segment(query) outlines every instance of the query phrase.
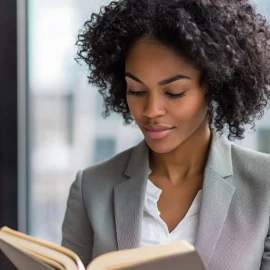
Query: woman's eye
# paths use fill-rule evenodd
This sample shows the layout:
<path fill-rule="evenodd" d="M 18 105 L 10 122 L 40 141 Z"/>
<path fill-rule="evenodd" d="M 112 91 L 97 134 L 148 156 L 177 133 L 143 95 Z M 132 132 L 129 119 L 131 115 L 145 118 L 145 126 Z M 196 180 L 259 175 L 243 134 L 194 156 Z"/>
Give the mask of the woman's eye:
<path fill-rule="evenodd" d="M 130 89 L 127 90 L 127 95 L 141 96 L 145 94 L 147 92 L 145 91 L 134 91 Z"/>
<path fill-rule="evenodd" d="M 180 98 L 184 96 L 185 96 L 185 92 L 179 93 L 180 94 L 175 94 L 168 92 L 164 93 L 170 98 L 175 99 Z"/>
<path fill-rule="evenodd" d="M 142 91 L 134 91 L 130 89 L 127 90 L 127 95 L 140 96 L 142 96 L 146 94 L 148 92 L 144 90 Z M 185 96 L 185 93 L 186 91 L 183 92 L 178 94 L 174 94 L 169 92 L 165 92 L 165 95 L 170 98 L 173 99 L 181 98 L 181 97 Z"/>

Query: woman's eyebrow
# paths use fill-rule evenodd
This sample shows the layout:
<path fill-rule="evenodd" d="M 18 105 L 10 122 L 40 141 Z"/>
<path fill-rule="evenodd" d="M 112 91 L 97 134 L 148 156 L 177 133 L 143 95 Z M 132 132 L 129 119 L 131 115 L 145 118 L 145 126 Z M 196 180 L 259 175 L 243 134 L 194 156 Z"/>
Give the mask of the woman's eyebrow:
<path fill-rule="evenodd" d="M 162 86 L 165 85 L 169 84 L 178 80 L 184 79 L 188 79 L 191 80 L 191 78 L 187 76 L 179 74 L 177 75 L 176 75 L 172 77 L 165 79 L 159 82 L 158 85 Z M 145 85 L 145 83 L 143 82 L 138 78 L 132 74 L 128 72 L 124 74 L 126 75 L 125 76 L 130 78 L 140 83 Z"/>

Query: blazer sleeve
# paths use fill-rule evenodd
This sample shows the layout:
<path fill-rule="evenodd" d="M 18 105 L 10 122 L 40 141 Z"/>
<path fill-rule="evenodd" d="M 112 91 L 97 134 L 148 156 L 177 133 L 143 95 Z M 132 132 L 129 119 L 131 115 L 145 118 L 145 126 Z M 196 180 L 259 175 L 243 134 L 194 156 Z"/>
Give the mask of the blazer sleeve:
<path fill-rule="evenodd" d="M 83 182 L 82 180 L 83 176 L 83 172 L 79 171 L 76 177 L 76 179 L 71 186 L 67 203 L 67 207 L 62 226 L 62 246 L 66 247 L 76 253 L 82 261 L 85 266 L 89 264 L 92 259 L 93 237 L 93 232 L 91 224 L 89 220 L 84 202 L 83 195 Z"/>

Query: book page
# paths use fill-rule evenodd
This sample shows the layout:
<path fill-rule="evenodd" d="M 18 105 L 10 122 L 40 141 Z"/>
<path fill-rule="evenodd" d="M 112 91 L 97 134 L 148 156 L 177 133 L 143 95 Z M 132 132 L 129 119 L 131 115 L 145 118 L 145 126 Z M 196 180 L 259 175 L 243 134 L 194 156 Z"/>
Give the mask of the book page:
<path fill-rule="evenodd" d="M 184 241 L 178 242 L 168 245 L 164 245 L 145 247 L 139 248 L 120 251 L 117 251 L 102 255 L 93 260 L 87 268 L 87 270 L 115 269 L 119 269 L 122 267 L 131 265 L 138 264 L 138 262 L 145 262 L 151 260 L 151 259 L 162 258 L 169 256 L 182 254 L 189 253 L 195 251 L 194 247 L 188 243 Z"/>
<path fill-rule="evenodd" d="M 20 238 L 3 231 L 0 231 L 0 239 L 10 244 L 15 247 L 16 247 L 20 250 L 23 250 L 28 253 L 44 262 L 45 262 L 46 258 L 49 261 L 54 261 L 62 266 L 62 268 L 70 270 L 85 270 L 85 268 L 81 265 L 77 265 L 76 262 L 66 255 L 58 251 L 42 245 L 37 241 L 33 242 L 28 240 L 24 238 Z"/>
<path fill-rule="evenodd" d="M 205 266 L 204 265 L 197 252 L 195 250 L 194 252 L 177 255 L 170 256 L 165 258 L 160 258 L 146 262 L 124 267 L 116 268 L 114 270 L 147 270 L 165 270 L 163 269 L 170 270 L 206 270 Z"/>
<path fill-rule="evenodd" d="M 35 258 L 29 255 L 7 243 L 2 240 L 0 240 L 0 245 L 1 249 L 3 252 L 7 257 L 14 265 L 17 269 L 22 270 L 28 270 L 32 269 L 39 270 L 56 270 L 50 266 L 45 264 L 45 263 L 39 261 Z"/>
<path fill-rule="evenodd" d="M 45 247 L 47 247 L 51 249 L 61 253 L 64 254 L 69 257 L 78 265 L 79 269 L 85 269 L 80 267 L 83 267 L 83 265 L 80 259 L 77 255 L 77 254 L 68 249 L 58 245 L 48 242 L 47 241 L 38 239 L 17 231 L 11 229 L 7 227 L 3 227 L 0 232 L 5 232 L 18 238 L 24 239 L 31 242 L 36 243 Z"/>

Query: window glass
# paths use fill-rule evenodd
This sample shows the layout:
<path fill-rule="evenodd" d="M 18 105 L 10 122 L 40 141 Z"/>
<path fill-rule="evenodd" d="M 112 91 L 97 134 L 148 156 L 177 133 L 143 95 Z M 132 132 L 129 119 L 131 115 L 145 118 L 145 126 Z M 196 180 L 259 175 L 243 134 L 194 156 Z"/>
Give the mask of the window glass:
<path fill-rule="evenodd" d="M 30 159 L 29 199 L 28 220 L 30 234 L 58 243 L 61 239 L 61 227 L 66 207 L 66 202 L 70 186 L 75 179 L 77 171 L 101 161 L 136 144 L 142 139 L 142 135 L 136 126 L 124 126 L 121 116 L 114 114 L 105 121 L 100 115 L 102 111 L 102 99 L 97 93 L 97 89 L 87 83 L 87 75 L 86 68 L 77 64 L 75 60 L 77 49 L 75 45 L 77 35 L 84 22 L 89 19 L 92 12 L 97 12 L 101 5 L 110 2 L 103 0 L 28 0 L 28 17 L 29 78 L 30 130 L 30 136 L 31 140 L 28 152 Z M 270 126 L 270 117 L 269 112 L 258 125 L 258 133 L 249 134 L 242 144 L 250 148 L 269 151 L 269 129 L 264 128 Z M 270 20 L 270 0 L 257 0 L 258 7 Z"/>
<path fill-rule="evenodd" d="M 75 60 L 77 48 L 75 44 L 77 35 L 84 22 L 90 18 L 91 13 L 98 10 L 100 6 L 109 1 L 95 0 L 88 1 L 84 0 L 29 0 L 28 4 L 29 24 L 29 38 L 28 42 L 29 50 L 29 92 L 31 109 L 30 118 L 30 134 L 31 140 L 29 152 L 30 157 L 29 216 L 28 222 L 30 234 L 55 242 L 60 243 L 61 239 L 61 226 L 63 219 L 70 185 L 75 179 L 77 171 L 108 158 L 117 153 L 136 144 L 143 138 L 136 126 L 124 126 L 121 116 L 114 114 L 106 120 L 101 117 L 103 109 L 103 101 L 96 88 L 88 84 L 86 68 L 77 64 Z"/>

